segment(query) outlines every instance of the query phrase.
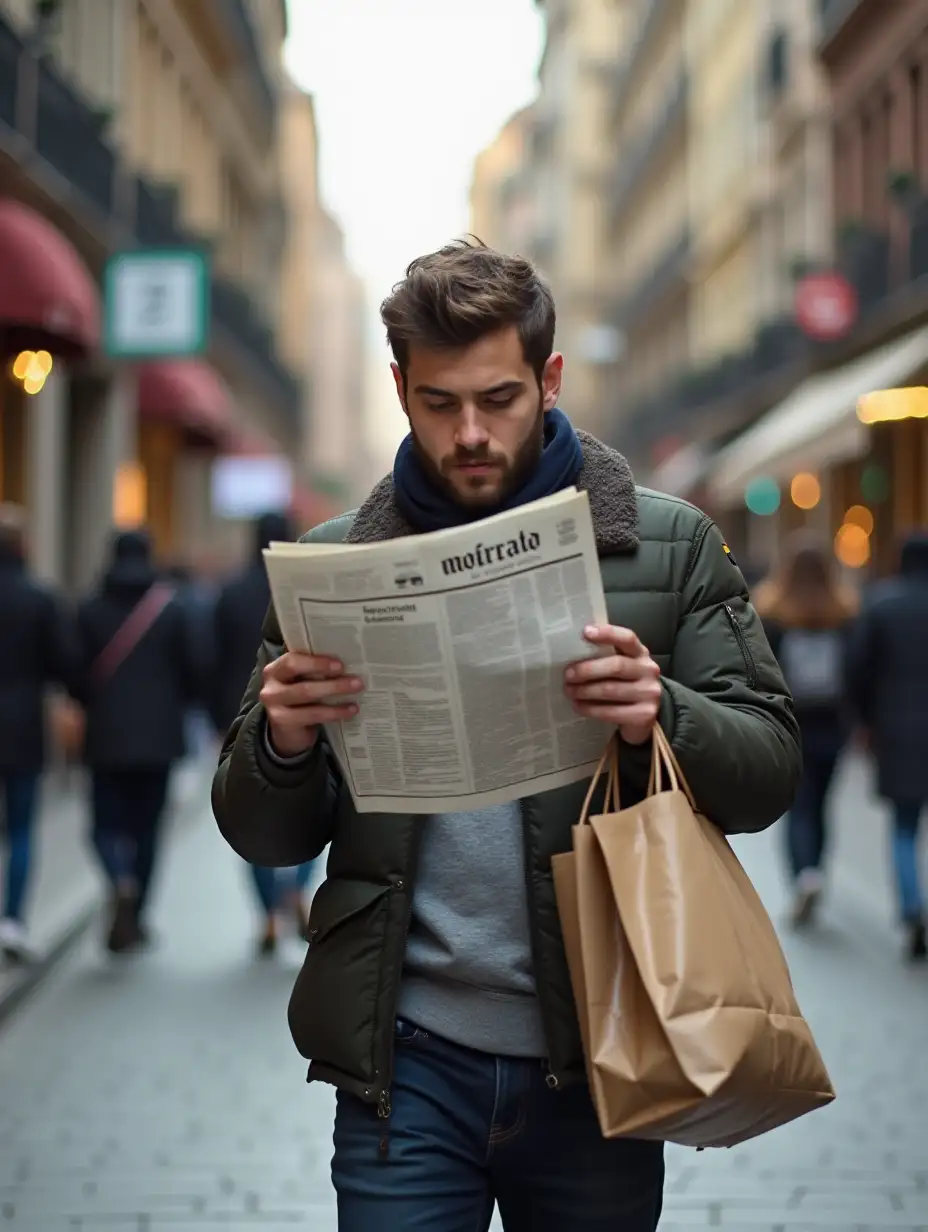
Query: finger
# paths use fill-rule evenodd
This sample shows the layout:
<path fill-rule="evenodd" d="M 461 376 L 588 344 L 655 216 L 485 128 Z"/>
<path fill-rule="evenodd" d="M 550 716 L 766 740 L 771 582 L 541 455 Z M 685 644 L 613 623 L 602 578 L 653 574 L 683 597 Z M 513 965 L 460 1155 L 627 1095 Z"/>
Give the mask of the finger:
<path fill-rule="evenodd" d="M 285 652 L 284 654 L 267 665 L 264 670 L 265 677 L 269 676 L 283 682 L 290 682 L 311 677 L 328 678 L 342 675 L 344 668 L 340 661 L 326 656 L 317 656 L 300 652 Z"/>
<path fill-rule="evenodd" d="M 655 687 L 651 680 L 619 681 L 618 680 L 596 682 L 569 688 L 568 693 L 572 700 L 580 702 L 606 702 L 627 705 L 649 702 L 653 703 L 659 699 L 659 686 Z"/>
<path fill-rule="evenodd" d="M 565 679 L 569 685 L 604 679 L 626 679 L 655 678 L 659 676 L 660 670 L 657 664 L 647 656 L 634 658 L 620 654 L 594 658 L 573 664 L 566 670 Z"/>
<path fill-rule="evenodd" d="M 657 722 L 653 704 L 630 705 L 577 702 L 574 708 L 579 715 L 608 723 L 616 727 L 628 727 L 645 726 Z"/>
<path fill-rule="evenodd" d="M 324 704 L 330 700 L 362 692 L 364 687 L 363 681 L 355 677 L 338 677 L 333 679 L 317 679 L 313 680 L 299 679 L 287 684 L 271 680 L 260 693 L 260 699 L 267 707 L 272 705 L 276 708 L 295 709 L 308 705 Z"/>
<path fill-rule="evenodd" d="M 583 637 L 588 641 L 597 645 L 608 645 L 613 647 L 622 654 L 632 657 L 636 657 L 647 653 L 640 640 L 633 630 L 621 626 L 605 625 L 600 626 L 590 625 L 584 629 Z"/>
<path fill-rule="evenodd" d="M 280 708 L 274 707 L 266 708 L 269 722 L 281 730 L 300 731 L 326 723 L 350 720 L 356 716 L 359 708 L 354 703 L 336 706 L 313 705 L 309 706 Z"/>

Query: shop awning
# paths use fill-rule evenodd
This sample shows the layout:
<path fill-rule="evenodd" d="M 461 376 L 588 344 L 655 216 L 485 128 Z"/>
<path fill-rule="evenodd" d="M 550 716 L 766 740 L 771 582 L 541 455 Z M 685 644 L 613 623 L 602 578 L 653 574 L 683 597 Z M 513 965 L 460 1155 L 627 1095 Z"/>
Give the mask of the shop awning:
<path fill-rule="evenodd" d="M 843 367 L 808 378 L 789 396 L 718 455 L 708 482 L 712 494 L 721 504 L 741 503 L 746 485 L 761 474 L 786 483 L 798 471 L 816 471 L 828 465 L 862 456 L 867 450 L 868 430 L 857 418 L 857 400 L 862 394 L 905 384 L 928 363 L 928 326 L 866 354 Z"/>
<path fill-rule="evenodd" d="M 23 204 L 3 197 L 0 201 L 0 330 L 8 334 L 14 347 L 29 349 L 43 348 L 59 352 L 82 352 L 97 348 L 100 338 L 100 304 L 98 291 L 93 278 L 73 246 L 50 222 Z"/>
<path fill-rule="evenodd" d="M 310 487 L 296 484 L 293 493 L 290 512 L 301 534 L 335 516 L 338 511 L 331 500 Z"/>
<path fill-rule="evenodd" d="M 199 359 L 160 361 L 142 364 L 138 370 L 139 413 L 143 417 L 170 421 L 195 434 L 217 442 L 222 441 L 230 431 L 231 419 L 228 395 L 223 384 L 211 366 Z"/>

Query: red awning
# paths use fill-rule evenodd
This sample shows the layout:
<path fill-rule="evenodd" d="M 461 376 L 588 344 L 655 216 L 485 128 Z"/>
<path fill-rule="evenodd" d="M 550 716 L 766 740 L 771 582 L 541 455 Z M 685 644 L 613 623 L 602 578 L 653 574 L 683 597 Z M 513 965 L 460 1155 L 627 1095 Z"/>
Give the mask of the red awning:
<path fill-rule="evenodd" d="M 138 372 L 139 413 L 143 417 L 170 421 L 197 435 L 215 442 L 224 441 L 230 429 L 231 417 L 227 392 L 211 365 L 199 360 L 187 359 L 151 362 L 140 365 Z"/>
<path fill-rule="evenodd" d="M 12 338 L 13 346 L 33 349 L 40 347 L 59 352 L 80 352 L 95 349 L 100 342 L 100 302 L 96 283 L 73 246 L 53 225 L 31 209 L 12 199 L 0 198 L 0 328 Z"/>
<path fill-rule="evenodd" d="M 245 457 L 269 457 L 280 456 L 282 451 L 271 439 L 254 431 L 236 428 L 229 433 L 225 439 L 223 452 L 228 456 Z"/>
<path fill-rule="evenodd" d="M 308 487 L 296 486 L 293 493 L 290 512 L 301 534 L 314 527 L 336 516 L 339 511 L 330 499 Z"/>

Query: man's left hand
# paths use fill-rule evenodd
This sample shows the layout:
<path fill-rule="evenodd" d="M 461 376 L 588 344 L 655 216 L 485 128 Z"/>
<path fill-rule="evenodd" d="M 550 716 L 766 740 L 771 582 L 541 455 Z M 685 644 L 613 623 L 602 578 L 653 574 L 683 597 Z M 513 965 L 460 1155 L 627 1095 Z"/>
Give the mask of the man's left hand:
<path fill-rule="evenodd" d="M 658 718 L 662 696 L 659 667 L 633 631 L 626 628 L 606 625 L 585 627 L 584 637 L 594 645 L 610 647 L 611 653 L 574 664 L 567 669 L 565 676 L 565 692 L 579 714 L 600 720 L 618 729 L 623 741 L 633 745 L 641 745 L 647 741 Z"/>

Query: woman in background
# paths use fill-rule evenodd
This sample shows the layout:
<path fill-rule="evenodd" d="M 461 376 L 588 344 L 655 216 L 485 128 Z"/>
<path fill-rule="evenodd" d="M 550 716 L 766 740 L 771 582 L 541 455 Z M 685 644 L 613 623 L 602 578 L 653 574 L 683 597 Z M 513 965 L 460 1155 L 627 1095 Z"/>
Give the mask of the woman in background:
<path fill-rule="evenodd" d="M 792 695 L 802 738 L 804 771 L 787 823 L 788 855 L 794 890 L 792 920 L 797 927 L 813 922 L 823 887 L 823 863 L 827 845 L 827 803 L 838 760 L 850 733 L 846 680 L 846 652 L 851 625 L 857 609 L 856 596 L 839 583 L 833 558 L 816 538 L 803 533 L 790 540 L 780 572 L 757 589 L 755 603 Z"/>

